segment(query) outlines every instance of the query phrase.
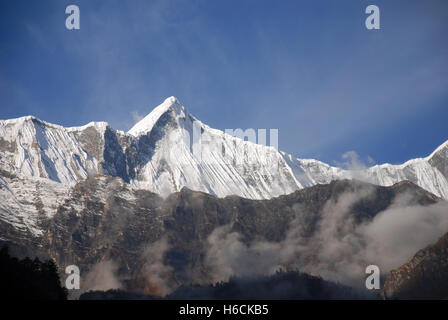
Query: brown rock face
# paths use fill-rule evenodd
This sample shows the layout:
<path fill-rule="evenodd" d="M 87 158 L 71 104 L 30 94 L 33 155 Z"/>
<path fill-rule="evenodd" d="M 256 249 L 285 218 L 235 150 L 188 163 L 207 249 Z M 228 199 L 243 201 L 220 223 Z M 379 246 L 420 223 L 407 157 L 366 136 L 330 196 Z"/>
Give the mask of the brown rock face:
<path fill-rule="evenodd" d="M 407 263 L 395 270 L 391 271 L 386 280 L 382 294 L 385 299 L 444 299 L 448 298 L 448 232 L 434 244 L 417 252 L 413 258 Z"/>

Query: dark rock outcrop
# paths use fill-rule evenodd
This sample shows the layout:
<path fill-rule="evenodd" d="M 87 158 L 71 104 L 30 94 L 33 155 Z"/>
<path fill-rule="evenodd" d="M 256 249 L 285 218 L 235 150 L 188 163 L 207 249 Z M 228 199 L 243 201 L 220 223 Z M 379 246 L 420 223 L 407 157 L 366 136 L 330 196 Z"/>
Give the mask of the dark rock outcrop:
<path fill-rule="evenodd" d="M 388 299 L 448 299 L 448 232 L 434 244 L 417 252 L 413 258 L 409 262 L 398 268 L 390 272 L 386 280 L 382 294 L 383 298 Z"/>

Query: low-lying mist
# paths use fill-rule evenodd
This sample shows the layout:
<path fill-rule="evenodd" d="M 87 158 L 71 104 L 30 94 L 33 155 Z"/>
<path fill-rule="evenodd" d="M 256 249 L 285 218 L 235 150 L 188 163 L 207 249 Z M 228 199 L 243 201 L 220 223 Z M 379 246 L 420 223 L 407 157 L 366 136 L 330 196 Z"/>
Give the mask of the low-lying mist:
<path fill-rule="evenodd" d="M 317 215 L 314 227 L 309 231 L 310 213 L 302 204 L 294 204 L 291 209 L 294 213 L 294 218 L 290 223 L 282 240 L 277 242 L 260 239 L 247 241 L 244 236 L 233 228 L 233 222 L 216 227 L 202 242 L 202 265 L 201 283 L 211 283 L 226 282 L 233 277 L 267 276 L 275 274 L 279 270 L 298 271 L 357 288 L 364 288 L 366 274 L 365 270 L 368 265 L 378 265 L 383 276 L 410 260 L 417 251 L 433 243 L 448 230 L 448 202 L 441 201 L 425 206 L 417 204 L 412 193 L 400 193 L 389 206 L 372 217 L 360 221 L 354 213 L 354 206 L 367 199 L 372 199 L 375 188 L 366 186 L 351 192 L 342 192 L 339 196 L 330 198 L 322 207 Z M 166 255 L 172 248 L 169 238 L 165 236 L 153 243 L 148 244 L 141 255 L 144 264 L 142 271 L 147 282 L 145 292 L 158 296 L 164 296 L 169 294 L 182 284 L 174 279 L 175 268 L 166 261 Z M 113 261 L 107 261 L 93 266 L 85 282 L 89 290 L 102 290 L 124 288 L 123 277 L 117 275 L 117 268 Z"/>
<path fill-rule="evenodd" d="M 295 269 L 330 280 L 357 287 L 364 287 L 365 269 L 369 264 L 377 265 L 383 275 L 408 261 L 419 250 L 433 243 L 448 230 L 448 203 L 442 202 L 427 206 L 414 205 L 410 195 L 401 195 L 385 210 L 377 214 L 371 221 L 357 224 L 354 217 L 350 215 L 352 206 L 359 200 L 370 196 L 368 189 L 353 193 L 344 193 L 336 201 L 330 200 L 325 205 L 315 231 L 311 237 L 304 237 L 303 227 L 306 214 L 298 208 L 296 217 L 292 222 L 284 240 L 280 242 L 259 241 L 248 244 L 242 243 L 240 234 L 231 231 L 231 225 L 216 228 L 208 238 L 209 246 L 205 260 L 210 268 L 210 281 L 227 281 L 230 276 L 262 275 L 271 274 L 280 269 Z"/>

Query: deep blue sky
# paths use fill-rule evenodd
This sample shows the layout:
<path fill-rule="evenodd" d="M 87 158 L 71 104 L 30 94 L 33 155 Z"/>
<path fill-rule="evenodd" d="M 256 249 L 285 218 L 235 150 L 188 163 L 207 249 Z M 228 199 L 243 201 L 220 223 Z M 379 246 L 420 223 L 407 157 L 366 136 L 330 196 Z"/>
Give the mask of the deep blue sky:
<path fill-rule="evenodd" d="M 144 116 L 168 96 L 175 95 L 193 115 L 214 128 L 278 128 L 280 149 L 299 157 L 315 158 L 334 164 L 346 151 L 355 150 L 365 160 L 369 155 L 378 163 L 387 162 L 398 163 L 414 157 L 425 156 L 448 138 L 448 1 L 346 0 L 261 1 L 257 0 L 205 0 L 115 1 L 111 0 L 65 1 L 0 0 L 0 120 L 32 114 L 44 120 L 66 126 L 81 125 L 94 120 L 105 120 L 117 129 L 128 130 L 139 116 Z M 65 28 L 65 7 L 70 4 L 79 5 L 81 12 L 81 30 L 71 32 Z M 377 4 L 381 10 L 381 30 L 370 31 L 365 28 L 365 8 L 370 4 Z"/>

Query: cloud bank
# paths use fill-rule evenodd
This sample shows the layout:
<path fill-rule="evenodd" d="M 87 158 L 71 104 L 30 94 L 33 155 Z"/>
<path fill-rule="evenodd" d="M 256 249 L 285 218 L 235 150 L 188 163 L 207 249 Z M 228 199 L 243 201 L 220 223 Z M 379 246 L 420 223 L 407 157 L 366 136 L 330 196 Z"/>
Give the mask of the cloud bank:
<path fill-rule="evenodd" d="M 329 200 L 322 210 L 316 229 L 310 237 L 304 230 L 306 215 L 301 208 L 297 208 L 297 216 L 292 222 L 284 240 L 277 243 L 262 241 L 244 243 L 240 234 L 231 231 L 231 225 L 227 225 L 214 230 L 207 240 L 209 245 L 206 256 L 206 263 L 210 270 L 210 282 L 226 281 L 233 275 L 241 276 L 254 275 L 269 275 L 280 269 L 298 270 L 355 287 L 364 287 L 365 267 L 372 264 L 377 265 L 383 275 L 408 261 L 419 250 L 433 243 L 448 230 L 448 203 L 442 202 L 428 206 L 411 205 L 412 199 L 406 195 L 398 197 L 387 209 L 377 214 L 372 220 L 362 223 L 357 223 L 350 209 L 356 202 L 371 195 L 370 190 L 343 194 L 336 200 Z"/>

